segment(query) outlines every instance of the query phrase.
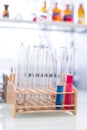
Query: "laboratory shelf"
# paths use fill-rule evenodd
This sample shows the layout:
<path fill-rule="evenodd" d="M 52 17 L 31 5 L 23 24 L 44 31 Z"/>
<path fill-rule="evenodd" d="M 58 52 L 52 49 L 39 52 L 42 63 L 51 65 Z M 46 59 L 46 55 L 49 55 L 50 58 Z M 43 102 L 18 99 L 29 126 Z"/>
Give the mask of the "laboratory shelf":
<path fill-rule="evenodd" d="M 17 19 L 19 20 L 13 19 L 15 20 L 7 18 L 2 18 L 4 19 L 0 19 L 0 28 L 8 28 L 23 29 L 35 29 L 33 30 L 41 29 L 51 31 L 62 31 L 77 32 L 86 32 L 87 30 L 87 26 L 86 24 L 82 24 L 67 22 L 61 22 L 53 21 L 37 20 L 36 22 L 28 20 L 21 20 Z"/>

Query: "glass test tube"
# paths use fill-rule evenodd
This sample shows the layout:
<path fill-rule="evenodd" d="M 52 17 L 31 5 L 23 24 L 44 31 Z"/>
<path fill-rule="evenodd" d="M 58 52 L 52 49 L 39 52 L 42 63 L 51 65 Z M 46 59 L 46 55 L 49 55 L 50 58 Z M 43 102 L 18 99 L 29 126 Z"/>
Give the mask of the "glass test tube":
<path fill-rule="evenodd" d="M 73 79 L 74 65 L 74 61 L 75 51 L 72 47 L 71 49 L 67 49 L 67 64 L 66 71 L 65 84 L 65 91 L 68 92 L 72 92 L 73 88 Z M 71 105 L 72 103 L 72 94 L 66 94 L 65 97 L 65 105 Z M 71 109 L 71 107 L 69 106 L 67 107 L 64 108 L 66 109 Z"/>
<path fill-rule="evenodd" d="M 63 103 L 63 94 L 62 93 L 60 94 L 56 94 L 56 105 L 62 105 Z M 57 88 L 57 90 L 55 91 L 59 92 L 63 92 L 64 90 L 64 85 L 58 85 Z M 59 110 L 63 108 L 59 106 L 58 108 L 58 106 L 55 108 Z"/>

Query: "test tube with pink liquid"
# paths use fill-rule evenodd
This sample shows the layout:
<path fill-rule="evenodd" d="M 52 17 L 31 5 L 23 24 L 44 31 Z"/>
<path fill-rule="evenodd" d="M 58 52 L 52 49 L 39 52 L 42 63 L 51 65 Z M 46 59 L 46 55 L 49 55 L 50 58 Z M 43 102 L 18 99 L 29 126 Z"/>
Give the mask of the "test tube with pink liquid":
<path fill-rule="evenodd" d="M 65 94 L 65 105 L 71 105 L 72 103 L 72 94 L 71 94 L 73 87 L 73 75 L 68 74 L 67 76 L 66 74 L 66 78 L 65 89 L 66 92 L 70 92 L 69 93 Z M 70 109 L 72 107 L 68 106 L 66 107 L 64 108 L 66 109 Z"/>
<path fill-rule="evenodd" d="M 73 92 L 73 80 L 74 76 L 73 75 L 74 69 L 74 65 L 75 53 L 75 49 L 73 48 L 69 49 L 67 49 L 67 63 L 66 70 L 65 83 L 65 93 L 66 91 L 64 103 L 66 105 L 65 108 L 66 109 L 71 109 L 71 108 L 70 104 L 71 106 L 73 99 L 72 90 Z"/>

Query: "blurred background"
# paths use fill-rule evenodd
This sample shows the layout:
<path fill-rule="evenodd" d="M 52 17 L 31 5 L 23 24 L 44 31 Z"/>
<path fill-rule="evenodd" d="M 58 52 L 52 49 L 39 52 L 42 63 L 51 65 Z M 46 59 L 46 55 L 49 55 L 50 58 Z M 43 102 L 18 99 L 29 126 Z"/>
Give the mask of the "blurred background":
<path fill-rule="evenodd" d="M 72 47 L 76 49 L 75 55 L 74 70 L 74 83 L 77 88 L 87 89 L 87 84 L 86 80 L 87 72 L 87 62 L 86 58 L 87 52 L 87 43 L 86 45 L 87 37 L 87 33 L 86 26 L 83 30 L 81 29 L 80 29 L 76 31 L 66 31 L 64 28 L 64 26 L 60 31 L 60 27 L 59 29 L 58 26 L 56 30 L 51 29 L 50 31 L 45 31 L 45 34 L 42 30 L 42 32 L 37 29 L 38 27 L 40 30 L 40 26 L 35 25 L 27 23 L 21 23 L 23 22 L 17 23 L 3 22 L 2 13 L 4 9 L 4 4 L 8 4 L 9 6 L 9 19 L 14 20 L 28 20 L 32 21 L 33 17 L 35 16 L 39 17 L 40 13 L 41 6 L 43 5 L 43 0 L 14 0 L 2 0 L 4 1 L 0 1 L 0 20 L 1 18 L 0 25 L 0 73 L 4 73 L 2 72 L 9 74 L 11 70 L 11 67 L 16 68 L 18 52 L 18 48 L 19 48 L 21 44 L 32 45 L 38 45 L 40 44 L 41 40 L 41 35 L 45 35 L 45 39 L 43 41 L 47 42 L 50 47 L 56 49 L 60 47 Z M 87 4 L 86 0 L 77 0 L 79 1 L 71 0 L 56 0 L 50 1 L 52 0 L 47 0 L 47 5 L 49 17 L 50 20 L 51 15 L 51 11 L 53 7 L 55 2 L 58 2 L 58 7 L 62 9 L 60 10 L 64 10 L 65 6 L 67 3 L 73 6 L 73 21 L 74 23 L 78 23 L 78 8 L 80 4 L 81 3 L 82 3 L 85 11 L 85 22 L 87 25 Z M 50 23 L 49 21 L 48 27 L 50 28 Z"/>

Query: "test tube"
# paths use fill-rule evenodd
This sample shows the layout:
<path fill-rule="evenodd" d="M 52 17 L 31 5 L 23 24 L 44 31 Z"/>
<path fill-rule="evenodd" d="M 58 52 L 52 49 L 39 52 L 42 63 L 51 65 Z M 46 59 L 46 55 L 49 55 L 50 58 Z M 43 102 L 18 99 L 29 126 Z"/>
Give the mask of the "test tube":
<path fill-rule="evenodd" d="M 61 105 L 63 104 L 63 96 L 62 92 L 64 91 L 64 85 L 58 85 L 57 88 L 56 92 L 61 92 L 61 94 L 59 93 L 60 94 L 56 94 L 56 105 Z M 62 109 L 62 105 L 61 108 L 60 106 L 58 108 L 58 106 L 55 108 L 59 110 Z"/>
<path fill-rule="evenodd" d="M 26 48 L 23 44 L 19 49 L 18 63 L 18 67 L 17 70 L 18 71 L 17 74 L 18 72 L 17 77 L 18 82 L 17 80 L 18 87 L 20 87 L 21 91 L 24 90 L 25 86 L 25 78 L 26 80 L 25 75 L 25 64 L 26 66 L 25 62 Z M 17 97 L 18 104 L 24 104 L 25 96 L 24 94 L 18 94 Z"/>
<path fill-rule="evenodd" d="M 57 63 L 57 80 L 56 85 L 61 84 L 61 83 L 64 84 L 65 80 L 66 67 L 67 55 L 67 49 L 63 47 L 59 48 L 56 50 L 57 59 L 56 57 Z"/>
<path fill-rule="evenodd" d="M 68 49 L 67 47 L 67 64 L 66 71 L 65 84 L 65 91 L 68 92 L 72 92 L 73 88 L 73 79 L 74 65 L 75 51 L 75 49 L 73 48 Z M 65 97 L 65 105 L 71 105 L 72 103 L 72 96 L 73 98 L 72 94 L 66 94 Z M 67 107 L 64 108 L 66 109 L 71 109 L 71 107 L 69 106 Z"/>
<path fill-rule="evenodd" d="M 66 66 L 66 64 L 67 52 L 66 48 L 58 48 L 57 51 L 57 55 L 56 53 L 57 57 L 57 77 L 56 81 L 57 79 L 56 86 L 56 92 L 62 92 L 60 93 L 56 94 L 56 103 L 55 101 L 56 105 L 62 105 L 63 103 L 63 94 L 62 93 L 64 90 L 64 86 L 65 72 L 66 68 L 65 70 Z M 62 106 L 56 106 L 56 110 L 57 108 L 58 110 L 62 109 Z"/>

